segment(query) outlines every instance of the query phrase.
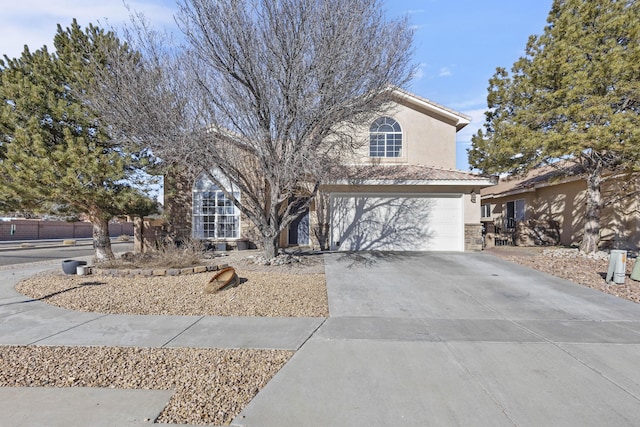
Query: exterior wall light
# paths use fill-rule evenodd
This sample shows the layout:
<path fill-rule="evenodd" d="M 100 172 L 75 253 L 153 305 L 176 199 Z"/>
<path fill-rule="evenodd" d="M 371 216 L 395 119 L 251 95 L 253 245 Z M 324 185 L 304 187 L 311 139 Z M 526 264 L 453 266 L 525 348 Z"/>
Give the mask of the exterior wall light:
<path fill-rule="evenodd" d="M 476 203 L 476 194 L 475 189 L 472 189 L 471 193 L 470 194 L 470 199 L 472 203 Z"/>

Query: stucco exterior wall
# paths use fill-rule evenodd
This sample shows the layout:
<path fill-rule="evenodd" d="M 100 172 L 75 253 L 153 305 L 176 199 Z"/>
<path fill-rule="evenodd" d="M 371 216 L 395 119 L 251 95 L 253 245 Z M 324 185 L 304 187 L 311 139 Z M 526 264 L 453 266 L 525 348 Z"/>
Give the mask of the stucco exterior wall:
<path fill-rule="evenodd" d="M 503 228 L 506 215 L 506 202 L 521 199 L 525 202 L 525 221 L 518 225 L 515 235 L 515 244 L 524 245 L 540 244 L 542 235 L 546 233 L 547 237 L 558 236 L 558 244 L 569 246 L 578 246 L 582 241 L 586 203 L 586 184 L 584 180 L 575 180 L 552 185 L 542 186 L 516 194 L 494 198 L 484 198 L 482 204 L 491 203 L 491 223 Z M 633 249 L 640 249 L 640 217 L 638 197 L 626 197 L 604 207 L 601 213 L 601 247 Z M 614 200 L 620 181 L 613 180 L 604 183 L 601 189 L 604 200 Z M 487 239 L 492 243 L 494 237 L 490 231 Z M 631 188 L 626 192 L 633 192 Z"/>
<path fill-rule="evenodd" d="M 386 115 L 392 118 L 400 124 L 403 135 L 402 156 L 395 158 L 369 158 L 369 126 L 364 127 L 358 134 L 359 141 L 363 141 L 363 145 L 359 152 L 357 163 L 369 163 L 374 160 L 383 164 L 417 164 L 448 169 L 456 169 L 456 155 L 455 148 L 456 130 L 455 125 L 446 123 L 423 112 L 402 105 L 398 105 Z"/>
<path fill-rule="evenodd" d="M 472 197 L 468 189 L 460 189 L 460 191 L 464 193 L 463 197 L 464 201 L 464 220 L 465 224 L 475 224 L 480 225 L 480 217 L 481 213 L 480 208 L 480 195 L 478 194 L 478 190 L 475 190 L 475 201 L 476 202 L 472 201 Z"/>
<path fill-rule="evenodd" d="M 369 133 L 370 123 L 363 125 L 355 134 L 355 140 L 362 144 L 360 149 L 354 156 L 344 160 L 345 164 L 392 164 L 421 165 L 447 170 L 456 168 L 456 127 L 461 128 L 468 123 L 468 118 L 431 102 L 408 94 L 400 94 L 397 101 L 385 115 L 394 119 L 400 124 L 403 134 L 401 156 L 397 158 L 369 157 Z M 430 195 L 439 194 L 450 194 L 462 195 L 463 220 L 459 227 L 465 227 L 466 246 L 470 248 L 477 246 L 480 227 L 480 195 L 476 194 L 476 202 L 472 202 L 470 194 L 472 187 L 468 182 L 464 185 L 424 185 L 408 182 L 403 185 L 379 185 L 348 186 L 348 192 Z M 173 173 L 165 182 L 165 208 L 167 220 L 167 232 L 177 240 L 187 239 L 191 237 L 192 220 L 192 188 L 196 178 Z M 311 244 L 314 248 L 326 246 L 326 242 L 318 239 L 317 234 L 329 236 L 327 214 L 320 218 L 312 205 L 310 218 L 311 224 Z M 258 247 L 262 246 L 257 230 L 243 214 L 241 220 L 241 235 L 250 239 Z M 329 193 L 333 191 L 344 192 L 344 186 L 337 185 L 323 187 L 324 192 Z M 289 233 L 286 229 L 280 236 L 279 243 L 283 247 L 288 245 Z M 451 183 L 442 178 L 440 182 Z M 477 185 L 487 185 L 486 181 Z M 474 190 L 479 194 L 479 187 Z"/>

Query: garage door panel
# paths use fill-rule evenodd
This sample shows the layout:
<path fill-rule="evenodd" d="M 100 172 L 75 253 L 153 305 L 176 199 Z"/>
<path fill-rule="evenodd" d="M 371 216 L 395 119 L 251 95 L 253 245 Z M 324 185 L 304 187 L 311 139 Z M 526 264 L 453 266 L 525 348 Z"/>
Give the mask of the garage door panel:
<path fill-rule="evenodd" d="M 460 196 L 442 197 L 388 196 L 333 196 L 331 200 L 332 210 L 332 241 L 335 247 L 340 250 L 462 250 L 461 200 Z"/>

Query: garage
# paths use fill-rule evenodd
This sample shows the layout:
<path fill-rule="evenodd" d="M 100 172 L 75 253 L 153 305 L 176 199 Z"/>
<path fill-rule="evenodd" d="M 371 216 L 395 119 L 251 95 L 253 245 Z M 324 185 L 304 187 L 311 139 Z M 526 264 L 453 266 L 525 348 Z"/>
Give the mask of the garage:
<path fill-rule="evenodd" d="M 391 194 L 361 193 L 356 194 L 332 193 L 330 197 L 331 215 L 331 245 L 333 250 L 356 251 L 464 251 L 463 199 L 461 194 Z"/>

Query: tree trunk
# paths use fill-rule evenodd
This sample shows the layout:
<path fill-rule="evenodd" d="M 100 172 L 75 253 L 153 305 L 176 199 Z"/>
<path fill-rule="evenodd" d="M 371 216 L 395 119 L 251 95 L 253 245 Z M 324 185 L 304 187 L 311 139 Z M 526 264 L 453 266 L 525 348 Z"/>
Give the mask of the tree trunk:
<path fill-rule="evenodd" d="M 141 254 L 145 254 L 144 237 L 144 218 L 136 216 L 134 219 L 134 253 Z"/>
<path fill-rule="evenodd" d="M 602 179 L 599 168 L 597 168 L 587 177 L 587 188 L 586 192 L 587 196 L 583 237 L 579 250 L 584 253 L 593 253 L 597 251 L 600 239 L 600 224 L 602 205 L 601 191 L 600 187 Z"/>
<path fill-rule="evenodd" d="M 99 262 L 100 261 L 110 260 L 115 258 L 111 248 L 111 246 L 108 225 L 108 220 L 103 218 L 98 215 L 98 216 L 91 218 L 93 229 L 92 235 L 93 237 L 93 242 L 95 250 L 95 260 Z"/>
<path fill-rule="evenodd" d="M 279 233 L 276 232 L 274 237 L 273 235 L 263 236 L 264 248 L 264 256 L 266 260 L 274 258 L 278 255 L 279 241 Z"/>
<path fill-rule="evenodd" d="M 330 229 L 329 224 L 328 197 L 326 193 L 318 192 L 316 198 L 315 212 L 317 220 L 314 229 L 314 233 L 320 247 L 320 250 L 324 251 L 329 250 L 329 235 Z"/>

